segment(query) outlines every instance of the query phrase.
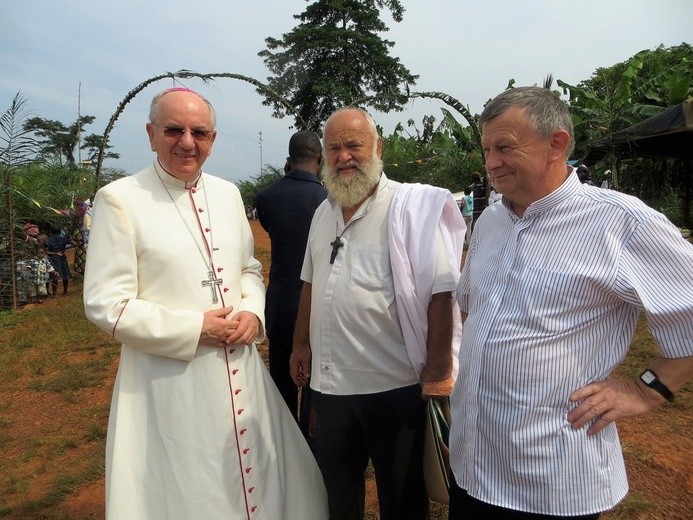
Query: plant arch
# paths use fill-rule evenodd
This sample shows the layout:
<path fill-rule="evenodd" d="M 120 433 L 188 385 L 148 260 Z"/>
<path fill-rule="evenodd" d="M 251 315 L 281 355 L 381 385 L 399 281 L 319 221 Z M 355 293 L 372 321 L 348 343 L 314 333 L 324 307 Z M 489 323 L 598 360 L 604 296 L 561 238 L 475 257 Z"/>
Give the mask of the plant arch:
<path fill-rule="evenodd" d="M 433 92 L 410 92 L 407 87 L 407 99 L 424 98 L 438 99 L 459 113 L 467 122 L 471 130 L 475 146 L 483 156 L 483 151 L 481 143 L 481 135 L 478 123 L 478 118 L 471 113 L 468 107 L 464 105 L 457 99 L 443 92 L 431 91 Z M 358 106 L 358 105 L 380 99 L 379 95 L 362 98 L 351 103 Z"/>
<path fill-rule="evenodd" d="M 247 82 L 255 86 L 261 91 L 270 95 L 276 99 L 288 109 L 293 114 L 303 122 L 300 115 L 294 106 L 270 87 L 251 77 L 233 73 L 215 73 L 203 74 L 188 70 L 183 69 L 176 72 L 169 72 L 147 79 L 128 92 L 124 99 L 120 102 L 116 110 L 110 119 L 104 131 L 99 151 L 95 173 L 95 182 L 98 187 L 104 156 L 105 145 L 117 119 L 124 110 L 126 105 L 144 89 L 151 84 L 163 79 L 171 78 L 172 79 L 180 78 L 184 79 L 193 78 L 200 78 L 206 83 L 217 78 L 229 78 Z"/>

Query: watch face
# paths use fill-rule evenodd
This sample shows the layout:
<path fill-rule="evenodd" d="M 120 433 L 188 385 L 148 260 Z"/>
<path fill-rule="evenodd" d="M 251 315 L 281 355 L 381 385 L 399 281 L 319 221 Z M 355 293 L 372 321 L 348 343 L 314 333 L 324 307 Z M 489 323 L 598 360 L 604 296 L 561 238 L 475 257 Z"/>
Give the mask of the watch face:
<path fill-rule="evenodd" d="M 653 382 L 655 380 L 655 376 L 653 375 L 651 371 L 647 370 L 641 375 L 641 378 L 645 384 L 649 384 Z"/>

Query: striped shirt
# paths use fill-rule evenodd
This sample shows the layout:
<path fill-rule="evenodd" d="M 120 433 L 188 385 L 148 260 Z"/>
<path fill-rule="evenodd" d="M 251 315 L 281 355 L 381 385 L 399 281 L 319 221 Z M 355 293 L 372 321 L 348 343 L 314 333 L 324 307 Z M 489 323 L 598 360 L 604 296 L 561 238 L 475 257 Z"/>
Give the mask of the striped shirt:
<path fill-rule="evenodd" d="M 450 442 L 452 467 L 457 485 L 482 501 L 515 510 L 562 516 L 590 514 L 610 509 L 626 495 L 628 485 L 616 426 L 612 423 L 596 435 L 587 437 L 587 426 L 574 431 L 566 417 L 571 408 L 569 393 L 591 382 L 605 380 L 627 353 L 640 311 L 644 309 L 650 329 L 666 358 L 693 356 L 693 245 L 683 240 L 679 231 L 663 216 L 635 198 L 609 190 L 581 184 L 573 172 L 558 190 L 530 205 L 521 219 L 511 212 L 505 200 L 486 209 L 478 221 L 456 295 L 461 309 L 467 314 L 460 351 L 460 373 L 451 400 L 453 412 Z"/>

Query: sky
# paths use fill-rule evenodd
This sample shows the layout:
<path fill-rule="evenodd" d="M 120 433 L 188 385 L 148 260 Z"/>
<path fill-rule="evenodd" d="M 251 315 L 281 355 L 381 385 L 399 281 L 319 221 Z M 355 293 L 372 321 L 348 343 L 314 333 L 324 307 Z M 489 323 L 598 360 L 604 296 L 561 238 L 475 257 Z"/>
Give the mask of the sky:
<path fill-rule="evenodd" d="M 299 23 L 294 17 L 304 11 L 308 3 L 303 0 L 232 0 L 162 1 L 120 0 L 113 2 L 86 0 L 7 0 L 2 3 L 0 22 L 0 114 L 5 112 L 18 92 L 25 99 L 28 115 L 73 124 L 78 114 L 95 116 L 95 121 L 85 129 L 85 134 L 102 134 L 117 106 L 130 90 L 153 76 L 186 69 L 201 73 L 236 73 L 266 82 L 269 73 L 258 53 L 266 48 L 265 37 L 280 38 Z M 405 9 L 403 22 L 395 23 L 388 10 L 380 15 L 390 30 L 380 36 L 395 43 L 389 52 L 420 78 L 411 91 L 441 91 L 456 98 L 478 114 L 487 100 L 504 90 L 512 77 L 516 86 L 541 84 L 548 73 L 572 85 L 589 78 L 597 68 L 623 62 L 641 50 L 693 42 L 693 1 L 684 0 L 400 0 Z M 283 167 L 294 118 L 275 119 L 251 84 L 224 78 L 206 84 L 199 80 L 180 80 L 182 85 L 199 91 L 216 107 L 218 136 L 204 170 L 231 181 L 253 179 L 264 164 Z M 169 78 L 149 86 L 129 103 L 111 131 L 110 143 L 121 159 L 104 161 L 104 167 L 118 168 L 132 174 L 149 165 L 154 158 L 144 129 L 152 95 L 174 85 Z M 432 114 L 440 121 L 445 104 L 437 100 L 415 99 L 403 111 L 372 115 L 388 136 L 398 122 L 415 121 L 420 129 L 423 116 Z"/>

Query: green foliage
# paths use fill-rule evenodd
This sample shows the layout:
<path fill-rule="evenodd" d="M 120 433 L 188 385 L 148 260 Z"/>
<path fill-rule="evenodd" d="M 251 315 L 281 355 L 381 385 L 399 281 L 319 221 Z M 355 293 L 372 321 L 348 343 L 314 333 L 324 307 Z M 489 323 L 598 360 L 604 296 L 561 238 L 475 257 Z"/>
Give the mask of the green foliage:
<path fill-rule="evenodd" d="M 433 116 L 424 116 L 419 130 L 413 120 L 408 121 L 407 130 L 400 124 L 396 127 L 391 135 L 384 138 L 383 159 L 384 169 L 389 178 L 402 182 L 413 182 L 424 183 L 446 188 L 453 192 L 460 191 L 471 183 L 471 172 L 483 170 L 483 158 L 477 146 L 476 136 L 470 127 L 463 127 L 448 110 L 442 109 L 443 119 L 439 124 Z M 256 197 L 259 192 L 283 177 L 280 168 L 267 165 L 261 174 L 249 180 L 237 182 L 245 207 L 254 206 Z"/>
<path fill-rule="evenodd" d="M 372 107 L 381 112 L 400 111 L 408 98 L 408 86 L 413 85 L 418 77 L 413 75 L 396 58 L 389 55 L 393 42 L 382 39 L 378 34 L 389 30 L 380 18 L 380 8 L 388 8 L 396 22 L 402 21 L 404 9 L 398 0 L 317 0 L 309 5 L 303 13 L 294 17 L 302 22 L 280 39 L 270 37 L 266 39 L 267 49 L 259 53 L 273 76 L 268 78 L 269 87 L 296 107 L 295 126 L 300 129 L 307 129 L 319 132 L 324 121 L 336 109 L 346 105 L 358 103 Z M 263 104 L 274 108 L 274 117 L 280 118 L 290 114 L 285 105 L 258 89 L 265 98 Z"/>
<path fill-rule="evenodd" d="M 654 50 L 643 50 L 624 62 L 605 68 L 598 68 L 590 78 L 576 85 L 571 85 L 560 80 L 557 83 L 569 97 L 569 107 L 574 119 L 576 138 L 576 157 L 585 157 L 589 142 L 608 138 L 614 133 L 660 112 L 665 108 L 676 104 L 693 95 L 693 46 L 684 43 L 678 46 L 667 48 L 660 46 Z M 618 154 L 613 149 L 605 161 L 605 167 L 611 169 L 614 183 L 618 189 L 626 181 L 622 181 Z"/>
<path fill-rule="evenodd" d="M 437 125 L 434 116 L 425 116 L 422 121 L 422 130 L 418 129 L 412 119 L 407 123 L 412 132 L 405 132 L 403 125 L 398 125 L 390 136 L 384 139 L 383 159 L 385 171 L 390 178 L 403 182 L 418 182 L 446 188 L 453 192 L 460 191 L 471 183 L 471 173 L 480 170 L 483 165 L 481 155 L 476 146 L 476 138 L 470 127 L 462 127 L 447 110 L 443 109 L 443 120 Z"/>
<path fill-rule="evenodd" d="M 24 123 L 23 128 L 25 132 L 32 132 L 36 135 L 40 148 L 39 153 L 45 158 L 59 161 L 72 167 L 76 166 L 75 152 L 79 146 L 80 150 L 85 150 L 87 154 L 86 161 L 96 160 L 103 138 L 93 133 L 83 138 L 81 136 L 85 126 L 92 123 L 96 117 L 87 115 L 78 116 L 78 120 L 68 126 L 61 122 L 37 117 L 30 118 Z M 111 158 L 120 158 L 118 153 L 109 152 L 104 156 Z M 110 149 L 110 145 L 106 144 L 105 148 Z"/>
<path fill-rule="evenodd" d="M 244 205 L 246 208 L 254 206 L 256 197 L 258 193 L 278 180 L 283 176 L 283 170 L 273 166 L 265 165 L 265 167 L 259 175 L 249 180 L 240 181 L 236 183 L 239 189 Z"/>
<path fill-rule="evenodd" d="M 91 193 L 93 193 L 99 188 L 111 182 L 128 175 L 126 171 L 120 168 L 115 168 L 109 167 L 102 170 L 101 174 L 100 181 L 99 185 L 95 186 Z"/>
<path fill-rule="evenodd" d="M 21 129 L 22 124 L 25 119 L 27 114 L 26 107 L 26 101 L 18 92 L 10 105 L 0 118 L 0 143 L 2 143 L 2 148 L 0 148 L 0 170 L 4 177 L 11 168 L 20 166 L 29 163 L 38 152 L 38 143 L 31 135 L 31 131 Z"/>
<path fill-rule="evenodd" d="M 413 99 L 417 97 L 438 99 L 442 101 L 462 115 L 469 125 L 465 138 L 471 148 L 476 147 L 478 152 L 482 153 L 481 140 L 481 136 L 480 129 L 478 125 L 478 116 L 474 115 L 470 112 L 469 108 L 453 97 L 441 92 L 415 92 L 410 95 Z M 451 114 L 447 111 L 443 110 L 447 121 L 451 127 L 461 129 L 461 125 L 455 121 Z M 512 80 L 508 88 L 510 88 L 514 80 Z"/>
<path fill-rule="evenodd" d="M 43 223 L 44 227 L 48 224 L 61 226 L 67 223 L 66 217 L 55 213 L 51 208 L 62 210 L 72 208 L 74 197 L 78 195 L 85 196 L 90 196 L 93 189 L 92 175 L 84 169 L 76 169 L 57 163 L 50 163 L 44 164 L 34 163 L 13 170 L 14 208 L 18 225 L 28 221 Z"/>

